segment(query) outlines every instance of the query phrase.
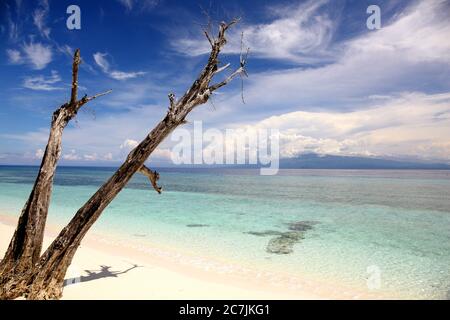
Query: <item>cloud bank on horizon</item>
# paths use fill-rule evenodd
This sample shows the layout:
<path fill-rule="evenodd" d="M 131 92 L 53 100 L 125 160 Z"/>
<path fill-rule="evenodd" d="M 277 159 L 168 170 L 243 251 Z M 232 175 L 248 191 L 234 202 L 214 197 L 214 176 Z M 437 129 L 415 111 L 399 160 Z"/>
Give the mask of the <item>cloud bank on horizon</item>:
<path fill-rule="evenodd" d="M 382 26 L 381 30 L 368 30 L 366 26 L 366 9 L 371 3 L 364 1 L 289 1 L 263 5 L 258 1 L 200 2 L 192 5 L 179 1 L 120 0 L 107 2 L 76 1 L 82 12 L 82 30 L 69 30 L 65 27 L 66 5 L 63 1 L 39 1 L 35 3 L 8 0 L 1 4 L 0 27 L 1 56 L 0 91 L 3 98 L 0 114 L 0 164 L 37 163 L 47 142 L 51 112 L 69 98 L 71 53 L 80 46 L 83 60 L 80 81 L 81 92 L 92 93 L 112 88 L 114 93 L 93 103 L 90 111 L 79 114 L 77 122 L 66 129 L 63 140 L 63 162 L 67 164 L 106 164 L 121 161 L 165 113 L 167 106 L 167 93 L 174 92 L 180 97 L 197 74 L 205 60 L 209 45 L 197 22 L 206 20 L 199 9 L 211 6 L 212 19 L 242 16 L 242 21 L 230 34 L 223 62 L 239 63 L 241 32 L 251 51 L 249 62 L 250 77 L 244 83 L 245 105 L 241 101 L 241 87 L 238 81 L 214 98 L 214 106 L 202 106 L 193 112 L 189 120 L 203 120 L 205 128 L 243 128 L 251 131 L 260 128 L 275 128 L 280 130 L 280 151 L 282 157 L 293 157 L 306 153 L 370 156 L 445 162 L 450 163 L 450 29 L 450 3 L 446 1 L 376 1 L 381 9 Z M 172 143 L 169 138 L 152 157 L 153 161 L 169 162 Z"/>

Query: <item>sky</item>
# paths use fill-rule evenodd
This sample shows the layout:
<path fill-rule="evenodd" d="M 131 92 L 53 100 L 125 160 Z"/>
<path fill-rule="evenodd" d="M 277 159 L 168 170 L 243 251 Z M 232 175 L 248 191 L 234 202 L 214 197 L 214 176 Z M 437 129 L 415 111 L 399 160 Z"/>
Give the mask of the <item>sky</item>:
<path fill-rule="evenodd" d="M 64 131 L 61 165 L 114 165 L 120 163 L 131 149 L 165 116 L 168 104 L 167 94 L 173 92 L 178 98 L 187 90 L 206 62 L 210 45 L 201 30 L 209 18 L 214 22 L 240 17 L 240 23 L 230 30 L 221 61 L 235 66 L 239 64 L 241 37 L 250 50 L 247 67 L 249 76 L 243 83 L 238 79 L 215 94 L 210 103 L 200 106 L 190 114 L 186 128 L 192 130 L 194 121 L 203 121 L 204 129 L 243 128 L 249 130 L 276 129 L 280 131 L 280 157 L 295 157 L 305 153 L 362 156 L 450 163 L 450 1 L 432 0 L 347 1 L 339 0 L 275 1 L 260 0 L 238 1 L 102 0 L 96 1 L 34 0 L 0 0 L 0 164 L 39 164 L 47 141 L 52 112 L 70 97 L 71 63 L 74 50 L 80 48 L 83 62 L 79 74 L 80 94 L 92 95 L 109 89 L 113 92 L 86 105 Z M 168 139 L 151 155 L 150 162 L 169 163 L 174 142 Z M 77 4 L 81 11 L 81 30 L 69 30 L 66 25 L 68 5 Z M 381 13 L 381 29 L 367 29 L 367 6 L 377 4 Z"/>

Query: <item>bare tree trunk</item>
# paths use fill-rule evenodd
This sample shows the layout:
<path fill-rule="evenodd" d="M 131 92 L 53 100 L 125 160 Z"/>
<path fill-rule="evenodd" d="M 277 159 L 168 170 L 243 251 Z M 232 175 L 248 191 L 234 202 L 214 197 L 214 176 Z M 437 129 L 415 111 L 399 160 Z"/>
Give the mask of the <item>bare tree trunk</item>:
<path fill-rule="evenodd" d="M 199 76 L 194 82 L 189 90 L 176 102 L 173 94 L 169 94 L 170 105 L 167 114 L 161 122 L 130 152 L 125 161 L 109 180 L 99 189 L 75 215 L 69 223 L 61 232 L 46 251 L 32 272 L 15 284 L 14 291 L 11 296 L 26 295 L 28 299 L 56 299 L 61 298 L 65 274 L 83 238 L 104 210 L 128 182 L 137 171 L 147 173 L 153 185 L 152 176 L 156 182 L 157 174 L 143 169 L 144 163 L 160 143 L 177 127 L 185 122 L 185 118 L 195 107 L 208 101 L 212 92 L 225 85 L 238 75 L 245 74 L 245 67 L 246 59 L 241 58 L 241 64 L 239 68 L 224 80 L 211 86 L 210 81 L 218 73 L 226 69 L 229 65 L 219 68 L 218 56 L 226 42 L 225 33 L 228 28 L 238 21 L 234 20 L 229 23 L 221 23 L 217 38 L 213 38 L 206 33 L 211 45 L 211 51 L 208 62 Z"/>
<path fill-rule="evenodd" d="M 57 109 L 53 114 L 48 142 L 45 151 L 35 183 L 28 199 L 20 215 L 17 227 L 4 257 L 0 264 L 0 298 L 7 298 L 9 286 L 8 283 L 13 282 L 15 278 L 19 278 L 25 273 L 32 269 L 34 265 L 38 262 L 41 253 L 45 227 L 52 190 L 54 176 L 57 164 L 61 154 L 62 134 L 69 121 L 76 115 L 80 107 L 89 101 L 103 94 L 98 95 L 77 100 L 78 78 L 78 67 L 80 63 L 80 51 L 76 50 L 73 60 L 72 75 L 72 85 L 71 100 Z"/>

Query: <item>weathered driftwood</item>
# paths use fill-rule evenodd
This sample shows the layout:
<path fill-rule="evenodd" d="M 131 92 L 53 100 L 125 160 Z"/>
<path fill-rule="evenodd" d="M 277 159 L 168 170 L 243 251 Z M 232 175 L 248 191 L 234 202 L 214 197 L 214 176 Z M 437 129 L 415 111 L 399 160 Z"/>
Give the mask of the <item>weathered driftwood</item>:
<path fill-rule="evenodd" d="M 81 61 L 80 56 L 80 51 L 76 50 L 73 60 L 72 73 L 72 85 L 70 101 L 62 105 L 53 113 L 48 141 L 42 160 L 38 175 L 32 190 L 26 203 L 21 213 L 17 227 L 4 257 L 0 263 L 0 287 L 13 278 L 31 269 L 34 264 L 38 261 L 41 253 L 44 231 L 52 190 L 53 180 L 57 163 L 60 157 L 63 130 L 71 119 L 75 117 L 79 109 L 88 102 L 110 91 L 90 97 L 85 96 L 79 100 L 77 98 L 78 84 L 78 68 Z"/>
<path fill-rule="evenodd" d="M 211 50 L 207 64 L 186 93 L 177 102 L 173 94 L 169 94 L 169 106 L 167 114 L 145 138 L 130 152 L 125 161 L 109 180 L 103 184 L 97 192 L 80 208 L 72 219 L 52 243 L 43 255 L 36 266 L 24 277 L 9 286 L 9 299 L 25 294 L 28 299 L 56 299 L 61 297 L 62 293 L 64 277 L 74 255 L 84 236 L 99 217 L 103 211 L 122 189 L 136 172 L 142 172 L 149 177 L 155 189 L 160 190 L 156 185 L 157 175 L 144 167 L 144 163 L 160 143 L 177 127 L 185 123 L 186 116 L 197 106 L 206 103 L 213 92 L 228 83 L 236 76 L 245 74 L 246 59 L 241 58 L 239 68 L 221 82 L 211 85 L 210 83 L 214 76 L 226 68 L 219 68 L 219 54 L 226 43 L 225 32 L 238 21 L 234 20 L 229 23 L 221 22 L 217 37 L 207 36 L 211 46 Z"/>

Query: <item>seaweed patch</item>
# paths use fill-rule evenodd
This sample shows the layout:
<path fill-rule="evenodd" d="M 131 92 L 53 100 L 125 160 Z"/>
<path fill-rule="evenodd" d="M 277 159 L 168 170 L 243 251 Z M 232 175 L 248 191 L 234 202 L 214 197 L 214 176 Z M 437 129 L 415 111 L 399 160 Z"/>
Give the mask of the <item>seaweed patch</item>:
<path fill-rule="evenodd" d="M 295 244 L 299 242 L 305 238 L 305 233 L 309 230 L 313 229 L 313 226 L 319 223 L 318 221 L 297 221 L 288 223 L 287 224 L 289 230 L 284 232 L 280 231 L 271 230 L 261 231 L 250 231 L 243 233 L 261 237 L 268 236 L 275 236 L 270 239 L 266 247 L 266 252 L 274 254 L 289 254 L 293 252 L 294 243 Z"/>

